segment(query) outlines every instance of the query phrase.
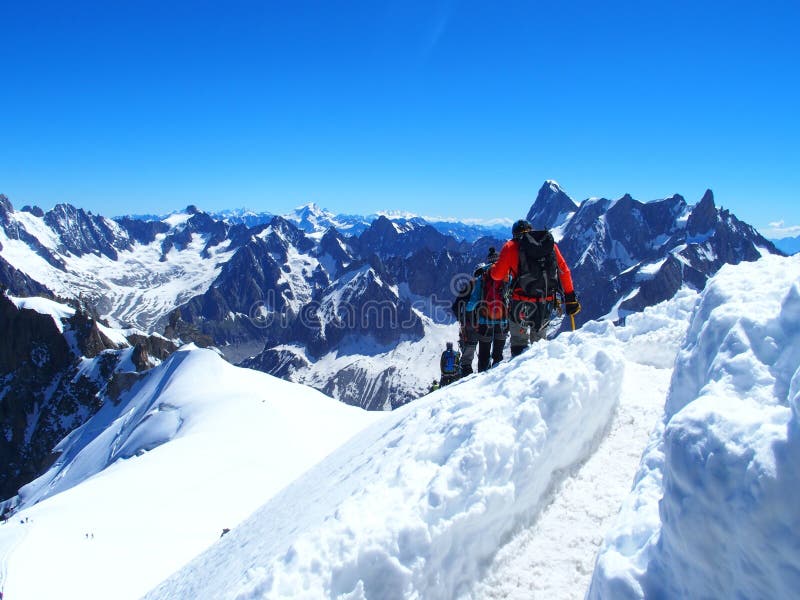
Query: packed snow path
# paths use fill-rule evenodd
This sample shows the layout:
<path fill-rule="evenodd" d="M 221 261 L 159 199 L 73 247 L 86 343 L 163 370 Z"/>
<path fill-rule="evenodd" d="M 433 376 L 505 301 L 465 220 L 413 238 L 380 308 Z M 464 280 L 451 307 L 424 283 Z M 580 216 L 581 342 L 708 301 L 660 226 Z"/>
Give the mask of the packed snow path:
<path fill-rule="evenodd" d="M 619 406 L 609 431 L 593 454 L 577 471 L 554 490 L 553 500 L 533 526 L 521 532 L 499 550 L 486 578 L 476 589 L 475 599 L 529 600 L 533 598 L 552 600 L 571 600 L 583 597 L 588 588 L 594 566 L 595 556 L 611 519 L 617 514 L 620 504 L 628 494 L 651 431 L 662 411 L 672 369 L 632 363 L 627 363 Z"/>

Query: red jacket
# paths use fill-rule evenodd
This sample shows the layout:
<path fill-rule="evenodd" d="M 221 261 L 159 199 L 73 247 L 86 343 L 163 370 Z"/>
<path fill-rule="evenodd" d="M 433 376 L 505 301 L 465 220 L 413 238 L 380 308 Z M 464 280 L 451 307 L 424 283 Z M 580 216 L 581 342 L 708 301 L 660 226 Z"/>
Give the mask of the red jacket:
<path fill-rule="evenodd" d="M 517 240 L 513 239 L 505 243 L 501 250 L 499 257 L 490 270 L 490 276 L 496 280 L 503 280 L 511 273 L 512 277 L 516 279 L 519 267 L 519 249 Z M 553 244 L 559 273 L 559 277 L 564 293 L 568 294 L 574 292 L 573 283 L 570 270 L 557 245 Z M 532 301 L 537 301 L 542 299 L 526 297 L 519 289 L 514 289 L 512 295 L 512 299 Z M 543 299 L 546 300 L 553 300 L 552 296 Z"/>

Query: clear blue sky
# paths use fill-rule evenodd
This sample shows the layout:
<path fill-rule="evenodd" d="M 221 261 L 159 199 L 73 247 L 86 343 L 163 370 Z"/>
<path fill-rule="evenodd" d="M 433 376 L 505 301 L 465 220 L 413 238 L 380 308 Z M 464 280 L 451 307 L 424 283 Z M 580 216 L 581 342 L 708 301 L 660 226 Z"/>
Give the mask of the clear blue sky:
<path fill-rule="evenodd" d="M 41 2 L 26 0 L 0 4 L 0 189 L 15 205 L 69 202 L 101 214 L 168 212 L 192 202 L 206 209 L 242 207 L 281 212 L 311 200 L 339 213 L 399 209 L 425 214 L 488 218 L 523 216 L 544 179 L 556 179 L 576 201 L 590 196 L 619 197 L 627 192 L 642 201 L 680 193 L 694 204 L 709 186 L 720 204 L 761 229 L 772 221 L 800 227 L 800 116 L 800 2 L 687 2 L 676 0 L 621 2 L 400 0 L 239 2 L 167 1 Z"/>

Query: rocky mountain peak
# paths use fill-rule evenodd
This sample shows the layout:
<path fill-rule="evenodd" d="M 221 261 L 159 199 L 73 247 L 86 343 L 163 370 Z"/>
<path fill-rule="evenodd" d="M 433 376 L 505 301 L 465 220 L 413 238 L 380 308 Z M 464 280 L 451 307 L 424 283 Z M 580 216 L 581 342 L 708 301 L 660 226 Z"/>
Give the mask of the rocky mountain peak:
<path fill-rule="evenodd" d="M 714 229 L 717 219 L 717 211 L 714 200 L 713 192 L 708 188 L 699 203 L 694 206 L 688 219 L 687 224 L 687 233 L 690 237 L 704 234 Z"/>
<path fill-rule="evenodd" d="M 0 216 L 3 213 L 10 213 L 14 211 L 13 207 L 10 201 L 6 195 L 0 193 Z"/>
<path fill-rule="evenodd" d="M 320 215 L 324 213 L 323 209 L 319 205 L 314 202 L 309 202 L 297 208 L 295 212 L 299 215 L 307 216 L 308 215 Z"/>
<path fill-rule="evenodd" d="M 575 212 L 577 208 L 575 203 L 561 188 L 555 181 L 547 180 L 540 188 L 536 199 L 528 212 L 526 218 L 536 229 L 550 229 L 563 224 L 571 214 Z"/>
<path fill-rule="evenodd" d="M 397 237 L 398 232 L 392 221 L 384 215 L 380 215 L 369 228 L 373 233 L 386 236 Z"/>
<path fill-rule="evenodd" d="M 36 206 L 25 205 L 20 209 L 23 211 L 31 214 L 37 217 L 42 218 L 44 215 L 44 211 L 40 207 Z"/>

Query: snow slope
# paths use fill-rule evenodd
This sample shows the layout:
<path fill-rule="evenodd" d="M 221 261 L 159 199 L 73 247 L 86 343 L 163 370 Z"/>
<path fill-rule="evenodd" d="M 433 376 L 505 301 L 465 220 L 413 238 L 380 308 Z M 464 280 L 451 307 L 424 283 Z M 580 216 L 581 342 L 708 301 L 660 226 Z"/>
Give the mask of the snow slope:
<path fill-rule="evenodd" d="M 233 367 L 211 351 L 186 348 L 176 352 L 128 393 L 117 407 L 108 401 L 96 416 L 59 443 L 60 458 L 46 474 L 21 490 L 21 508 L 0 530 L 0 588 L 5 598 L 40 599 L 65 598 L 137 598 L 220 537 L 221 529 L 234 527 L 276 492 L 378 416 L 347 406 L 310 389 L 262 373 Z"/>
<path fill-rule="evenodd" d="M 185 377 L 166 376 L 171 360 L 132 393 L 144 405 L 117 412 L 133 426 L 117 426 L 104 451 L 117 453 L 74 476 L 76 485 L 20 511 L 0 531 L 0 569 L 7 597 L 121 598 L 138 596 L 197 552 L 204 551 L 149 592 L 147 598 L 548 598 L 583 598 L 598 547 L 603 543 L 590 593 L 592 598 L 671 597 L 791 597 L 796 588 L 798 520 L 793 494 L 798 482 L 800 258 L 769 258 L 724 269 L 700 297 L 684 290 L 670 301 L 629 317 L 625 327 L 593 323 L 389 413 L 364 413 L 320 398 L 319 406 L 276 401 L 299 392 L 296 386 L 230 367 L 208 352 L 188 351 L 174 372 L 194 364 Z M 188 418 L 172 436 L 168 414 L 173 404 Z M 163 406 L 145 401 L 162 382 Z M 253 388 L 274 389 L 271 382 L 292 391 L 253 395 Z M 165 438 L 172 440 L 144 453 L 134 451 Z M 41 570 L 55 573 L 52 582 L 35 580 Z M 331 452 L 314 450 L 318 439 L 328 441 Z M 261 481 L 265 472 L 284 476 L 281 481 Z M 303 461 L 293 458 L 301 451 L 317 453 Z M 136 422 L 144 433 L 135 444 Z M 222 526 L 233 530 L 218 540 Z M 755 280 L 763 293 L 751 293 Z"/>
<path fill-rule="evenodd" d="M 355 438 L 273 498 L 233 532 L 151 593 L 148 598 L 454 598 L 468 591 L 481 577 L 486 564 L 504 541 L 535 518 L 552 487 L 592 452 L 611 420 L 620 392 L 625 361 L 619 348 L 605 346 L 606 334 L 564 335 L 484 374 L 477 374 L 394 411 Z"/>
<path fill-rule="evenodd" d="M 703 294 L 678 357 L 664 413 L 644 455 L 632 491 L 604 542 L 588 598 L 698 597 L 721 598 L 795 598 L 800 587 L 800 517 L 796 494 L 800 486 L 800 258 L 767 257 L 755 263 L 723 267 Z"/>

